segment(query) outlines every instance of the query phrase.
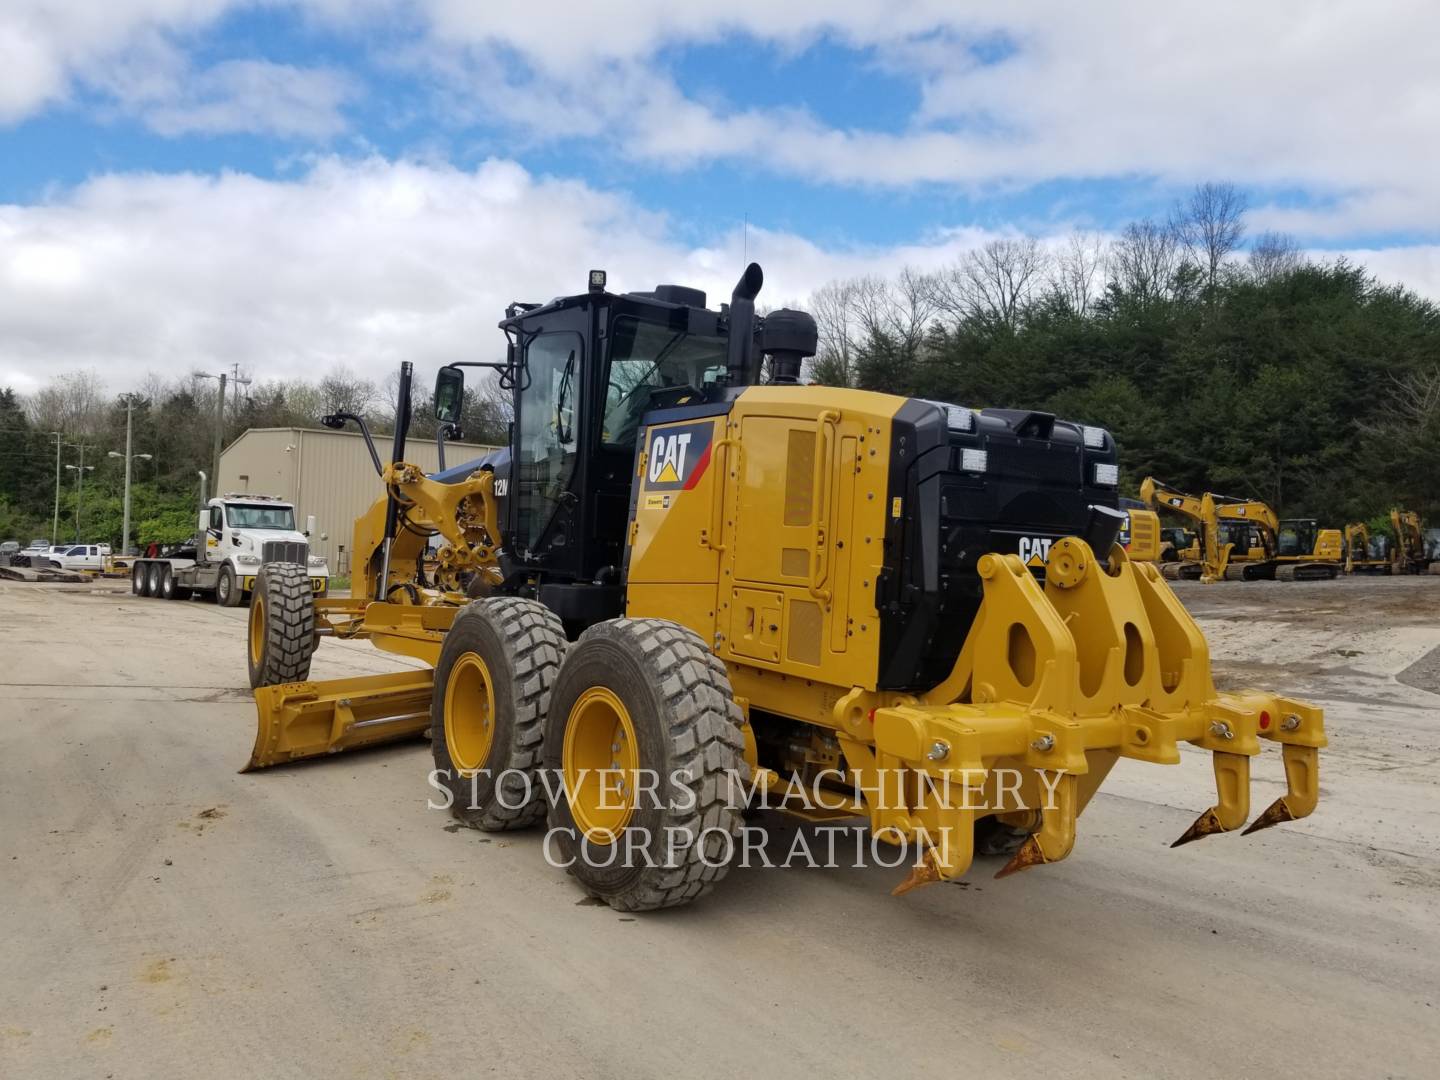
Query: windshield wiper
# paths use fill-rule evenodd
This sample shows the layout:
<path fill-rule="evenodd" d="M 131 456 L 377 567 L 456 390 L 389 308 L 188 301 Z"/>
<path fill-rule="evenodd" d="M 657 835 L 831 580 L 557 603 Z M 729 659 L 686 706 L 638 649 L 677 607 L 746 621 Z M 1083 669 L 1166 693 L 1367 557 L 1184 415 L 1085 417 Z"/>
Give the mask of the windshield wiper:
<path fill-rule="evenodd" d="M 564 421 L 564 409 L 568 396 L 573 376 L 576 356 L 575 350 L 571 350 L 558 388 L 556 404 L 556 430 L 559 441 L 562 446 L 571 443 L 571 434 Z"/>

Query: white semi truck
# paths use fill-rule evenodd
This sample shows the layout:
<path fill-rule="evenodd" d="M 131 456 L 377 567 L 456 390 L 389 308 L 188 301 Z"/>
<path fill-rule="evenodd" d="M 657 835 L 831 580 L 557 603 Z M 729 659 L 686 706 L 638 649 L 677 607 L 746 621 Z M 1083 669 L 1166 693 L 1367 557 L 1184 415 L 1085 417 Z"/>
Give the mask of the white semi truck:
<path fill-rule="evenodd" d="M 305 567 L 313 594 L 320 598 L 328 593 L 329 571 L 324 558 L 310 554 L 308 538 L 315 530 L 314 516 L 308 518 L 305 532 L 297 531 L 294 506 L 277 498 L 247 493 L 229 493 L 211 500 L 199 514 L 196 537 L 167 556 L 138 558 L 132 565 L 132 592 L 138 596 L 184 599 L 196 593 L 212 593 L 222 606 L 239 606 L 247 602 L 262 564 L 289 563 Z"/>

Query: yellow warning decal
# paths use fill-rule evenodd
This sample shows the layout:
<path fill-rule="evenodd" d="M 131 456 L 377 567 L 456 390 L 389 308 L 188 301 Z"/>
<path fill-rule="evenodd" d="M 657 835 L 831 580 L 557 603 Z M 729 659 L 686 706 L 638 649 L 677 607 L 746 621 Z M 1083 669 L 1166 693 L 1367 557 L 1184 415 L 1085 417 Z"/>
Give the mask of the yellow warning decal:
<path fill-rule="evenodd" d="M 891 507 L 891 515 L 892 519 L 900 519 L 902 512 L 902 497 L 893 497 Z"/>

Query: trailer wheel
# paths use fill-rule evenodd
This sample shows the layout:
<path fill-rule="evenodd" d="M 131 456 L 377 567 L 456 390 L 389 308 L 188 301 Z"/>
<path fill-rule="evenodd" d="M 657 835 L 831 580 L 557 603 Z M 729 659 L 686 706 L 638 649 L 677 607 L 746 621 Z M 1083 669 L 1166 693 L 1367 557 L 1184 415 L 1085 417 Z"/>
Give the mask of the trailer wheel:
<path fill-rule="evenodd" d="M 586 891 L 619 910 L 648 910 L 685 904 L 704 894 L 727 872 L 741 826 L 749 771 L 743 756 L 742 717 L 723 664 L 694 632 L 673 622 L 656 619 L 620 619 L 591 626 L 570 649 L 555 685 L 544 746 L 547 772 L 558 775 L 549 820 L 554 849 Z"/>
<path fill-rule="evenodd" d="M 216 599 L 218 604 L 225 607 L 235 607 L 240 605 L 244 594 L 236 579 L 233 568 L 227 563 L 221 569 L 216 585 Z"/>
<path fill-rule="evenodd" d="M 155 598 L 162 596 L 161 586 L 164 564 L 158 562 L 150 564 L 147 574 L 146 595 Z"/>
<path fill-rule="evenodd" d="M 189 589 L 176 583 L 174 569 L 168 566 L 164 568 L 161 583 L 161 596 L 167 600 L 181 600 L 188 599 L 190 593 Z"/>
<path fill-rule="evenodd" d="M 537 601 L 510 596 L 476 600 L 460 610 L 446 635 L 435 673 L 431 733 L 436 775 L 450 793 L 452 815 L 472 827 L 487 831 L 518 829 L 537 823 L 545 816 L 545 795 L 539 772 L 542 760 L 542 744 L 552 687 L 567 646 L 561 620 Z"/>
<path fill-rule="evenodd" d="M 316 642 L 314 605 L 309 580 L 304 567 L 289 563 L 267 563 L 262 566 L 256 578 L 248 621 L 247 657 L 252 688 L 302 681 L 307 679 Z"/>
<path fill-rule="evenodd" d="M 148 580 L 146 564 L 137 562 L 132 568 L 132 594 L 141 597 L 148 595 Z"/>

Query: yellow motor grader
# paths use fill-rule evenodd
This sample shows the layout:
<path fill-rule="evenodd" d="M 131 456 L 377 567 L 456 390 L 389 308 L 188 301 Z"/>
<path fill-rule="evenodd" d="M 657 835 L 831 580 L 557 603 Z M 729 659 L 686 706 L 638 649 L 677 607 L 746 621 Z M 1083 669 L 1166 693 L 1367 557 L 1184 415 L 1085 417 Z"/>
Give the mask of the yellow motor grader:
<path fill-rule="evenodd" d="M 1308 816 L 1318 801 L 1318 752 L 1325 744 L 1321 709 L 1265 691 L 1217 692 L 1204 637 L 1153 565 L 1132 562 L 1119 544 L 1117 447 L 1107 431 L 1034 411 L 972 408 L 873 392 L 799 384 L 802 361 L 815 353 L 815 322 L 803 312 L 754 313 L 762 272 L 753 263 L 719 312 L 696 290 L 675 285 L 617 295 L 595 271 L 586 293 L 507 309 L 501 383 L 513 392 L 515 418 L 507 450 L 428 477 L 405 460 L 411 368 L 403 365 L 394 445 L 380 470 L 384 496 L 355 524 L 353 598 L 316 600 L 289 563 L 263 565 L 250 614 L 249 657 L 259 718 L 254 769 L 428 731 L 438 783 L 453 794 L 452 812 L 480 830 L 515 829 L 547 821 L 547 843 L 586 891 L 626 911 L 680 905 L 702 894 L 725 874 L 746 808 L 763 799 L 808 819 L 865 819 L 873 838 L 914 852 L 906 887 L 964 876 L 978 847 L 1013 855 L 1001 875 L 1066 858 L 1075 843 L 1078 817 L 1119 758 L 1175 765 L 1183 742 L 1212 754 L 1216 796 L 1177 844 L 1242 827 L 1250 817 L 1250 762 L 1267 742 L 1281 745 L 1287 789 L 1246 831 Z M 417 672 L 312 683 L 307 672 L 316 641 L 329 634 L 425 661 Z M 456 422 L 465 387 L 461 364 L 440 370 L 433 401 L 441 425 Z"/>

